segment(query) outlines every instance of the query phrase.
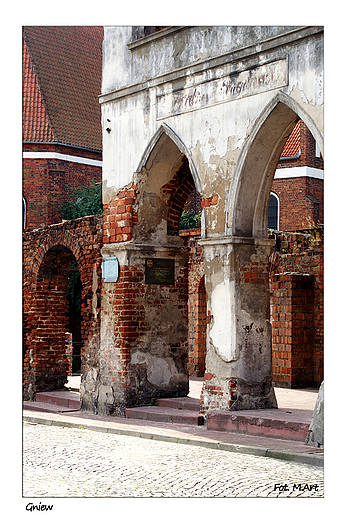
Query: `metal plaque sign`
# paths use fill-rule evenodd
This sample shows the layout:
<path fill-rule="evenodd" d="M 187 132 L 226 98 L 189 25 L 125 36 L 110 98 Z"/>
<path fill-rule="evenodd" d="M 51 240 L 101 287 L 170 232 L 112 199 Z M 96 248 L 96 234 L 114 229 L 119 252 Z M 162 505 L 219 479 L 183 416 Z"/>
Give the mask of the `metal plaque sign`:
<path fill-rule="evenodd" d="M 174 259 L 166 259 L 150 258 L 145 260 L 145 284 L 153 284 L 174 285 L 175 281 L 174 270 L 175 272 Z"/>
<path fill-rule="evenodd" d="M 119 263 L 117 257 L 107 257 L 103 259 L 102 268 L 102 276 L 104 280 L 104 282 L 116 282 L 118 278 L 119 272 Z"/>

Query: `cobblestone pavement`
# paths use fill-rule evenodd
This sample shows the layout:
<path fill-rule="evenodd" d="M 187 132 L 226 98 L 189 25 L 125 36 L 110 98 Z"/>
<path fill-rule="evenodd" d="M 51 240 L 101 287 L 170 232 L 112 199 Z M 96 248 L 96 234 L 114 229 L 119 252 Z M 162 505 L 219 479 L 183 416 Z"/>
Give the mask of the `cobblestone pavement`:
<path fill-rule="evenodd" d="M 32 498 L 45 497 L 229 497 L 323 497 L 323 472 L 321 468 L 250 455 L 144 439 L 129 436 L 96 432 L 81 428 L 68 428 L 23 423 L 23 496 Z"/>

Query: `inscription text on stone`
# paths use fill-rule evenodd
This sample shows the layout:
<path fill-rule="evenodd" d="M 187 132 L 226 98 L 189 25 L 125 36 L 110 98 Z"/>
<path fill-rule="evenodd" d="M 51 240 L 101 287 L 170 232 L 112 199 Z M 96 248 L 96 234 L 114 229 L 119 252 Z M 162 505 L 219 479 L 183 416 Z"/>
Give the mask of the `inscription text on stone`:
<path fill-rule="evenodd" d="M 197 85 L 188 89 L 183 89 L 160 95 L 157 96 L 158 110 L 158 118 L 161 118 L 225 102 L 252 95 L 269 90 L 287 85 L 288 80 L 286 60 L 278 60 L 269 63 L 239 72 L 232 72 L 220 79 L 211 80 Z"/>

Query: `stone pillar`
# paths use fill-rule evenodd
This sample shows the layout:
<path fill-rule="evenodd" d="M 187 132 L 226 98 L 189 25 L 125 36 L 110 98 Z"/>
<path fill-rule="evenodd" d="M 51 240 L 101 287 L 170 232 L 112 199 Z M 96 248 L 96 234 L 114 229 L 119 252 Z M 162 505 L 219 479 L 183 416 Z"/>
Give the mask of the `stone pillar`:
<path fill-rule="evenodd" d="M 234 410 L 269 408 L 276 408 L 277 404 L 272 383 L 272 354 L 271 325 L 269 320 L 270 304 L 268 281 L 269 275 L 269 256 L 272 248 L 270 239 L 259 239 L 243 237 L 227 236 L 215 239 L 203 239 L 198 242 L 203 246 L 205 262 L 205 279 L 208 298 L 207 317 L 208 323 L 206 369 L 201 398 L 201 413 L 207 413 L 209 409 Z"/>
<path fill-rule="evenodd" d="M 322 382 L 320 386 L 317 400 L 315 406 L 312 418 L 312 421 L 309 427 L 308 433 L 306 438 L 305 443 L 312 446 L 323 448 L 324 446 L 324 382 Z"/>

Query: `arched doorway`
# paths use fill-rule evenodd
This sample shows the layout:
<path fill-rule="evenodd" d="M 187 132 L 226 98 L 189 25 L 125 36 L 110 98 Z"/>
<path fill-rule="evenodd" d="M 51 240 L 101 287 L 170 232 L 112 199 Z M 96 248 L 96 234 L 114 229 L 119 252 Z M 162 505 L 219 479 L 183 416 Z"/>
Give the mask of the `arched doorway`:
<path fill-rule="evenodd" d="M 28 310 L 26 314 L 25 327 L 24 374 L 30 381 L 28 393 L 33 394 L 40 391 L 48 391 L 63 388 L 69 375 L 72 375 L 73 357 L 76 353 L 76 346 L 80 357 L 81 327 L 81 313 L 76 302 L 81 299 L 81 288 L 79 268 L 76 260 L 71 250 L 60 243 L 47 250 L 43 257 L 39 267 L 34 288 L 26 302 Z M 74 334 L 77 345 L 72 345 L 74 351 L 68 352 L 68 340 L 70 334 Z"/>
<path fill-rule="evenodd" d="M 81 375 L 81 354 L 83 346 L 82 335 L 82 315 L 81 311 L 82 299 L 82 289 L 81 274 L 76 259 L 73 258 L 68 271 L 66 271 L 69 276 L 69 280 L 67 292 L 68 306 L 68 330 L 69 338 L 72 343 L 71 347 L 71 359 L 69 359 L 69 375 Z"/>
<path fill-rule="evenodd" d="M 76 368 L 73 364 L 73 343 L 71 352 L 72 358 L 68 361 L 64 352 L 65 344 L 71 333 L 74 340 L 74 353 L 79 357 L 80 349 L 81 381 L 81 404 L 88 403 L 88 410 L 94 410 L 94 402 L 88 399 L 91 376 L 97 373 L 100 327 L 101 281 L 101 253 L 103 233 L 101 216 L 91 216 L 25 232 L 23 236 L 23 323 L 24 327 L 23 340 L 23 396 L 32 398 L 36 392 L 54 388 L 62 388 L 69 372 Z"/>

